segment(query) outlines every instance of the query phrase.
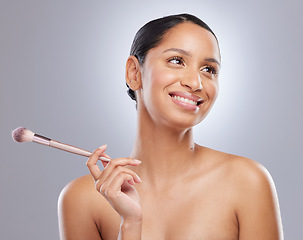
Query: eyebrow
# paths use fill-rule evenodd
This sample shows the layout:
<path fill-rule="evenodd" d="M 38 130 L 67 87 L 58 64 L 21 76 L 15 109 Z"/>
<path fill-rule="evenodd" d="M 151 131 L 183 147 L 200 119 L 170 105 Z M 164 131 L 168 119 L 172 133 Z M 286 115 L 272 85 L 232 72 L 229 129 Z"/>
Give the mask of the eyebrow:
<path fill-rule="evenodd" d="M 214 58 L 206 58 L 205 61 L 212 62 L 216 63 L 219 67 L 220 65 L 220 64 L 218 60 Z"/>
<path fill-rule="evenodd" d="M 166 50 L 165 49 L 164 53 L 167 52 L 171 51 L 178 52 L 191 57 L 192 56 L 191 53 L 185 50 L 177 48 L 171 48 Z"/>
<path fill-rule="evenodd" d="M 189 52 L 185 50 L 177 48 L 171 48 L 166 50 L 165 49 L 164 53 L 167 52 L 171 51 L 178 52 L 187 56 L 193 57 L 191 56 L 193 55 Z M 213 58 L 206 58 L 203 60 L 210 62 L 216 63 L 219 67 L 220 66 L 220 62 L 217 59 Z"/>

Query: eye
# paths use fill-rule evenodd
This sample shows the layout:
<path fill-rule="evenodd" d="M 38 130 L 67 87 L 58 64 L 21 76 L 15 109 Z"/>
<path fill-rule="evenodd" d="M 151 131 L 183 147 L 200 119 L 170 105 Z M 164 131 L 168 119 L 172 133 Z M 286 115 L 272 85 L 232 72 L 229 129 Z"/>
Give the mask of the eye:
<path fill-rule="evenodd" d="M 171 58 L 167 61 L 174 64 L 184 65 L 184 59 L 182 57 L 176 56 Z"/>
<path fill-rule="evenodd" d="M 204 67 L 202 70 L 204 72 L 208 73 L 212 75 L 217 75 L 218 72 L 215 67 L 209 65 L 209 66 Z"/>

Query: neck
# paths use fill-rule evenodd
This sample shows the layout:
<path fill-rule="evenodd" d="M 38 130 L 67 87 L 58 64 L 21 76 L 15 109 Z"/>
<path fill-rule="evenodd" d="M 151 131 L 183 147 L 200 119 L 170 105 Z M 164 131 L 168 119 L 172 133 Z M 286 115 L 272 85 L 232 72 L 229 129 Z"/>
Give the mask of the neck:
<path fill-rule="evenodd" d="M 134 147 L 130 157 L 138 159 L 142 161 L 142 164 L 134 169 L 142 179 L 154 185 L 160 182 L 166 182 L 170 179 L 175 179 L 183 175 L 189 165 L 188 159 L 193 159 L 195 151 L 193 137 L 192 128 L 180 130 L 173 129 L 163 125 L 155 124 L 150 120 L 144 119 L 144 120 L 138 116 L 138 127 Z"/>

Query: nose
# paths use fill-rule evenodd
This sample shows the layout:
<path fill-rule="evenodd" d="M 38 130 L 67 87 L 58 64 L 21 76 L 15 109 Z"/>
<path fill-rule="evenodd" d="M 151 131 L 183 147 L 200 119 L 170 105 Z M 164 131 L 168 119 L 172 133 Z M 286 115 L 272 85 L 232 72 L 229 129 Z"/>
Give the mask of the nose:
<path fill-rule="evenodd" d="M 194 92 L 199 90 L 203 89 L 202 80 L 200 74 L 195 71 L 188 71 L 188 73 L 182 77 L 181 84 L 183 86 L 188 88 L 192 91 Z"/>

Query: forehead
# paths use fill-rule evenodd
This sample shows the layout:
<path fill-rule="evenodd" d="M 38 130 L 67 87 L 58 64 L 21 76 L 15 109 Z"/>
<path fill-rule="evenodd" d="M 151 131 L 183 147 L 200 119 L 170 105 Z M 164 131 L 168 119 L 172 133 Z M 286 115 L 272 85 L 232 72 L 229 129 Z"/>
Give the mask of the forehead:
<path fill-rule="evenodd" d="M 190 22 L 181 23 L 170 29 L 163 37 L 161 41 L 158 46 L 151 50 L 159 51 L 164 50 L 170 48 L 179 48 L 190 52 L 194 54 L 199 54 L 207 55 L 207 57 L 213 57 L 220 60 L 220 56 L 218 44 L 216 39 L 212 33 L 198 25 Z"/>

